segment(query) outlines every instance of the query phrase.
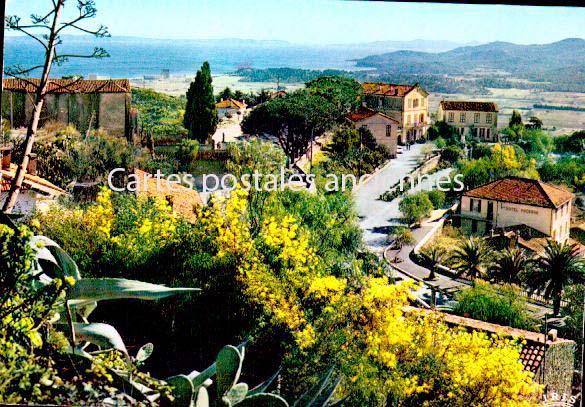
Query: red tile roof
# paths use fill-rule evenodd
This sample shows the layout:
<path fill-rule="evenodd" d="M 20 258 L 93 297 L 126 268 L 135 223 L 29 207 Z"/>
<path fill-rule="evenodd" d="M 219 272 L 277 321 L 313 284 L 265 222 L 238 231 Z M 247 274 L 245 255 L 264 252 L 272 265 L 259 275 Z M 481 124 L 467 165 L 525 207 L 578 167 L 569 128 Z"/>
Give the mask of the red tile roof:
<path fill-rule="evenodd" d="M 372 109 L 362 106 L 355 112 L 352 112 L 346 115 L 346 116 L 350 121 L 357 122 L 376 115 L 379 115 L 396 123 L 399 123 L 399 121 L 382 113 Z"/>
<path fill-rule="evenodd" d="M 23 189 L 31 189 L 37 192 L 43 193 L 45 195 L 52 197 L 58 196 L 67 193 L 64 190 L 44 179 L 35 175 L 26 174 L 23 183 Z M 1 177 L 0 184 L 0 190 L 3 192 L 10 191 L 11 183 L 17 171 L 17 165 L 11 164 L 10 168 L 5 170 L 0 170 Z"/>
<path fill-rule="evenodd" d="M 441 101 L 440 104 L 441 108 L 445 111 L 453 110 L 458 111 L 468 111 L 491 112 L 498 112 L 497 105 L 493 102 L 469 101 Z"/>
<path fill-rule="evenodd" d="M 159 186 L 156 179 L 148 173 L 138 169 L 134 169 L 134 174 L 138 183 L 136 194 L 140 196 L 152 197 L 167 200 L 172 207 L 173 211 L 181 215 L 189 221 L 193 222 L 196 218 L 195 209 L 203 204 L 202 200 L 198 192 L 194 189 L 189 188 L 179 184 L 175 183 L 167 188 L 167 182 L 162 178 Z M 146 178 L 146 184 L 143 182 Z"/>
<path fill-rule="evenodd" d="M 464 193 L 465 196 L 519 204 L 550 208 L 557 208 L 573 198 L 573 194 L 559 187 L 536 180 L 516 177 L 508 177 L 503 179 L 497 180 Z"/>
<path fill-rule="evenodd" d="M 50 79 L 48 86 L 48 93 L 58 94 L 77 93 L 128 93 L 132 90 L 128 79 L 91 80 L 75 79 Z M 36 91 L 35 87 L 39 82 L 39 78 L 29 78 L 25 79 L 12 78 L 3 80 L 4 89 L 10 91 L 32 93 Z"/>
<path fill-rule="evenodd" d="M 402 97 L 406 96 L 409 92 L 418 87 L 420 89 L 425 93 L 427 92 L 417 84 L 413 85 L 403 84 L 377 83 L 369 82 L 364 82 L 362 86 L 363 93 L 367 95 L 374 95 L 393 96 Z"/>
<path fill-rule="evenodd" d="M 233 99 L 230 98 L 216 103 L 216 108 L 233 109 L 243 109 L 247 106 L 245 104 L 237 100 Z"/>

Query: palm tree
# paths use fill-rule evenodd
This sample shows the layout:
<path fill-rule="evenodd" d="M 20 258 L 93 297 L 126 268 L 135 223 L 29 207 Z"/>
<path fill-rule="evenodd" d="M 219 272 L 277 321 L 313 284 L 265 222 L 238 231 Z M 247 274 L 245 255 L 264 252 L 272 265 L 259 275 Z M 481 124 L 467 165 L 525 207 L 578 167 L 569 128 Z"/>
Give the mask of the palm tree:
<path fill-rule="evenodd" d="M 534 259 L 529 257 L 524 250 L 516 248 L 503 250 L 496 258 L 497 261 L 491 266 L 489 271 L 491 279 L 495 281 L 511 284 L 520 284 L 521 280 L 520 276 L 523 272 L 528 271 L 529 267 L 534 263 Z"/>
<path fill-rule="evenodd" d="M 553 310 L 555 315 L 559 315 L 562 294 L 565 287 L 571 284 L 576 284 L 583 283 L 585 279 L 585 260 L 579 253 L 578 244 L 562 244 L 556 241 L 549 239 L 542 255 L 538 261 L 537 266 L 533 272 L 527 277 L 527 282 L 533 289 L 544 291 L 544 297 L 547 299 L 553 298 Z"/>
<path fill-rule="evenodd" d="M 428 249 L 421 252 L 422 262 L 424 266 L 430 270 L 429 277 L 428 275 L 427 280 L 432 280 L 436 279 L 436 267 L 443 262 L 446 254 L 445 249 L 437 245 L 433 245 Z"/>
<path fill-rule="evenodd" d="M 461 245 L 454 250 L 452 258 L 453 258 L 455 264 L 454 268 L 459 276 L 464 274 L 472 279 L 481 277 L 488 262 L 490 256 L 487 245 L 484 242 L 484 240 L 478 237 L 471 237 L 464 241 Z"/>
<path fill-rule="evenodd" d="M 413 245 L 416 241 L 411 230 L 405 227 L 401 226 L 396 226 L 390 236 L 394 239 L 394 246 L 400 249 L 405 245 Z"/>

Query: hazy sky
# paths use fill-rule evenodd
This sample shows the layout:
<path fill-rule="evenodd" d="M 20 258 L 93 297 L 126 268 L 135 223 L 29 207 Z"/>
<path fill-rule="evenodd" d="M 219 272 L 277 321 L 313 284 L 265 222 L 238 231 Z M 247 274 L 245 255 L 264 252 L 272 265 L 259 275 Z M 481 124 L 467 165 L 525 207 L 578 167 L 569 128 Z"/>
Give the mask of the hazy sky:
<path fill-rule="evenodd" d="M 419 4 L 321 0 L 96 0 L 98 11 L 96 22 L 108 26 L 112 35 L 123 35 L 162 38 L 249 38 L 319 44 L 364 42 L 383 40 L 435 39 L 462 42 L 476 41 L 485 42 L 500 40 L 526 44 L 551 42 L 569 37 L 585 38 L 585 8 L 503 6 L 497 5 L 464 5 L 423 3 Z M 51 0 L 8 0 L 7 13 L 27 16 L 32 12 L 40 14 Z M 68 0 L 68 9 L 74 9 L 75 0 Z"/>

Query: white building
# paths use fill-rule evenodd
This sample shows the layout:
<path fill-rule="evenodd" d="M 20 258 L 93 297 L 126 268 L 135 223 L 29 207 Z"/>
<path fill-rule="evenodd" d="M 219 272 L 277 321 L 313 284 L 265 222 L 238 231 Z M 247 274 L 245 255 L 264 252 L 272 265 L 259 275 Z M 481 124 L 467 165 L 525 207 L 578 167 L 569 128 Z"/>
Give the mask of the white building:
<path fill-rule="evenodd" d="M 246 110 L 247 106 L 245 102 L 236 100 L 229 98 L 216 103 L 216 107 L 219 119 L 226 117 L 236 117 L 240 121 L 242 120 Z"/>
<path fill-rule="evenodd" d="M 465 192 L 461 198 L 461 217 L 462 227 L 472 233 L 484 234 L 495 228 L 503 228 L 524 225 L 534 229 L 555 240 L 562 243 L 566 242 L 569 237 L 573 194 L 559 187 L 536 180 L 516 177 L 507 177 Z"/>

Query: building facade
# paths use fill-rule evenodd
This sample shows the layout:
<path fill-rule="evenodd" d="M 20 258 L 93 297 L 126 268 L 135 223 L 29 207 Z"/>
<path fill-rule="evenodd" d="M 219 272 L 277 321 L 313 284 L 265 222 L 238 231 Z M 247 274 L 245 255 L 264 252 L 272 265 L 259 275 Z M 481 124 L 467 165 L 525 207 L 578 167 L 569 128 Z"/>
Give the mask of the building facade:
<path fill-rule="evenodd" d="M 559 187 L 536 180 L 516 177 L 510 177 L 498 180 L 468 191 L 462 195 L 460 204 L 461 224 L 466 231 L 473 234 L 485 234 L 494 229 L 521 226 L 527 226 L 561 243 L 566 242 L 569 237 L 573 194 Z"/>
<path fill-rule="evenodd" d="M 397 150 L 399 127 L 399 121 L 377 111 L 362 106 L 358 111 L 347 115 L 347 119 L 351 122 L 354 127 L 358 128 L 365 127 L 371 132 L 379 145 L 385 146 L 388 150 L 391 158 L 395 158 L 397 154 Z"/>
<path fill-rule="evenodd" d="M 362 83 L 363 97 L 363 102 L 366 107 L 380 112 L 398 121 L 399 125 L 398 139 L 401 144 L 411 143 L 425 138 L 426 134 L 431 122 L 428 110 L 428 93 L 418 84 L 412 85 L 379 83 Z"/>
<path fill-rule="evenodd" d="M 236 117 L 238 120 L 242 120 L 245 113 L 247 107 L 245 102 L 236 100 L 231 98 L 229 99 L 222 100 L 216 103 L 216 107 L 219 120 L 225 117 L 229 118 L 232 117 Z"/>
<path fill-rule="evenodd" d="M 48 90 L 41 114 L 40 123 L 41 127 L 46 121 L 55 121 L 73 125 L 81 132 L 85 132 L 89 129 L 103 129 L 111 135 L 130 138 L 131 130 L 129 115 L 131 104 L 131 88 L 128 79 L 108 80 L 57 79 L 51 79 L 48 86 Z M 33 110 L 36 87 L 39 79 L 30 78 L 26 79 L 4 79 L 4 84 L 2 117 L 9 118 L 12 128 L 25 127 L 29 121 Z"/>
<path fill-rule="evenodd" d="M 494 142 L 498 141 L 497 122 L 497 116 L 498 110 L 496 104 L 492 102 L 462 101 L 441 101 L 438 108 L 437 117 L 438 121 L 444 121 L 451 126 L 456 128 L 460 134 L 463 142 L 466 136 L 474 137 L 476 140 L 486 142 Z"/>

